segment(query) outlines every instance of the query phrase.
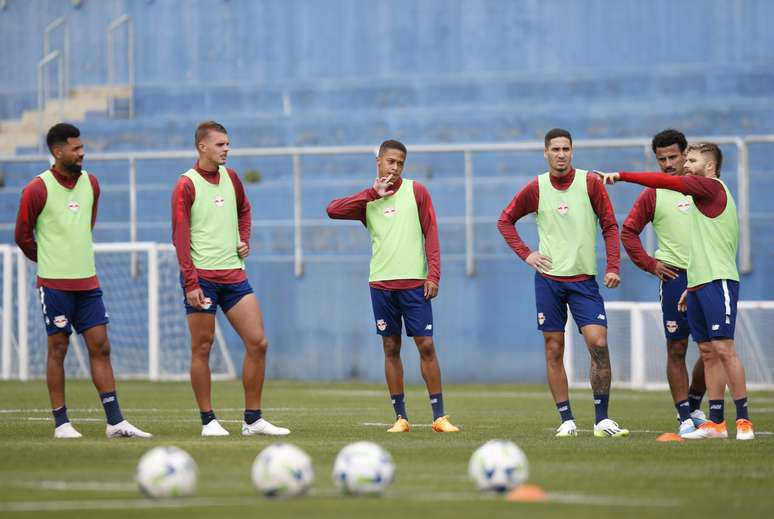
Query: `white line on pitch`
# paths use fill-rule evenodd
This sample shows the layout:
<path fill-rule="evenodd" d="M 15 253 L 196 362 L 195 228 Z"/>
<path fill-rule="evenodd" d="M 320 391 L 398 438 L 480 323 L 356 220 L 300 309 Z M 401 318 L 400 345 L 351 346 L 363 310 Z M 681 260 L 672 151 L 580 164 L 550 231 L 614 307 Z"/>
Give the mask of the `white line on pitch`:
<path fill-rule="evenodd" d="M 19 488 L 25 488 L 66 491 L 137 491 L 137 484 L 114 482 L 74 481 L 44 481 L 22 481 L 6 483 L 8 485 Z"/>

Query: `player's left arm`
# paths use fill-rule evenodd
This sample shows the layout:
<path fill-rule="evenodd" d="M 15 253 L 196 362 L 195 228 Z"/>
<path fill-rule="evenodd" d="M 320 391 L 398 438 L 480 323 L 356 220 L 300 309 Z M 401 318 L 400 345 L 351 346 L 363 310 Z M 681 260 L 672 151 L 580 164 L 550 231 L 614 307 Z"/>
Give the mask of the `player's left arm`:
<path fill-rule="evenodd" d="M 424 294 L 426 299 L 431 299 L 437 296 L 439 288 L 441 266 L 440 249 L 436 216 L 430 195 L 426 187 L 418 182 L 414 181 L 414 193 L 418 208 L 420 223 L 425 240 L 424 247 L 428 265 L 428 277 L 424 285 Z"/>
<path fill-rule="evenodd" d="M 98 206 L 101 190 L 96 176 L 89 174 L 89 180 L 91 184 L 93 192 L 93 202 L 92 209 L 91 228 L 93 229 L 96 223 L 98 211 Z"/>
<path fill-rule="evenodd" d="M 234 187 L 238 220 L 239 235 L 240 239 L 237 250 L 238 254 L 242 259 L 249 255 L 250 247 L 251 225 L 251 205 L 246 195 L 243 184 L 236 173 L 233 169 L 227 168 L 228 173 Z"/>
<path fill-rule="evenodd" d="M 587 188 L 592 207 L 598 218 L 605 244 L 607 263 L 606 273 L 604 279 L 604 285 L 609 288 L 616 288 L 620 283 L 620 246 L 619 229 L 611 203 L 603 184 L 598 179 L 596 175 L 589 173 L 587 177 Z"/>

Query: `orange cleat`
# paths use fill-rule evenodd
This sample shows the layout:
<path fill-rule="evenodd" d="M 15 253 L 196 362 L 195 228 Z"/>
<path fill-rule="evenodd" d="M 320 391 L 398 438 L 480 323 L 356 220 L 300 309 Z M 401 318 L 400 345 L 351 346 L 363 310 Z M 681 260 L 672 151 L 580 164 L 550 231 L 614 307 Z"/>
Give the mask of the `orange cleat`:
<path fill-rule="evenodd" d="M 736 422 L 736 440 L 750 440 L 754 439 L 754 435 L 753 426 L 752 422 L 748 419 L 737 419 Z"/>
<path fill-rule="evenodd" d="M 392 433 L 397 433 L 410 432 L 411 428 L 409 422 L 404 418 L 398 415 L 397 419 L 395 423 L 392 427 L 386 431 Z"/>
<path fill-rule="evenodd" d="M 436 432 L 459 432 L 460 429 L 452 424 L 449 420 L 448 416 L 441 416 L 432 423 L 432 429 Z"/>
<path fill-rule="evenodd" d="M 709 420 L 699 426 L 695 431 L 682 435 L 682 438 L 687 439 L 695 439 L 718 438 L 723 439 L 728 438 L 725 420 L 724 422 L 716 423 Z"/>

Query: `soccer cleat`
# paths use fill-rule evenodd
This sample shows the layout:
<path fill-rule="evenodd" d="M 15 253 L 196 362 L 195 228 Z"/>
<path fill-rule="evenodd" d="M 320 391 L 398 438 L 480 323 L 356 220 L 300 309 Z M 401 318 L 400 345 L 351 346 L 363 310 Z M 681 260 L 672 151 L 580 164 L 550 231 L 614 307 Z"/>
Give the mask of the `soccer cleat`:
<path fill-rule="evenodd" d="M 754 439 L 754 435 L 753 426 L 751 421 L 747 419 L 737 419 L 736 422 L 736 440 L 750 440 Z"/>
<path fill-rule="evenodd" d="M 214 436 L 228 436 L 229 432 L 224 428 L 220 424 L 217 419 L 213 419 L 207 424 L 202 426 L 201 436 L 205 437 Z"/>
<path fill-rule="evenodd" d="M 55 428 L 54 434 L 54 438 L 61 439 L 68 439 L 81 438 L 82 434 L 75 429 L 70 422 L 67 422 Z"/>
<path fill-rule="evenodd" d="M 695 427 L 699 427 L 699 426 L 707 421 L 705 413 L 701 409 L 697 409 L 692 411 L 690 415 Z"/>
<path fill-rule="evenodd" d="M 608 418 L 602 420 L 594 426 L 594 437 L 629 437 L 629 430 L 621 428 L 619 426 L 616 422 Z"/>
<path fill-rule="evenodd" d="M 718 438 L 724 439 L 728 437 L 725 422 L 717 423 L 707 420 L 702 424 L 693 432 L 682 435 L 683 438 L 688 439 L 695 439 Z"/>
<path fill-rule="evenodd" d="M 577 426 L 574 420 L 565 420 L 560 426 L 557 430 L 555 437 L 573 437 L 577 436 Z"/>
<path fill-rule="evenodd" d="M 278 436 L 282 436 L 290 434 L 290 429 L 275 426 L 269 422 L 262 418 L 251 424 L 247 424 L 244 420 L 242 423 L 242 435 L 259 435 Z"/>
<path fill-rule="evenodd" d="M 680 423 L 678 434 L 682 438 L 684 435 L 692 433 L 696 431 L 696 427 L 693 420 L 690 418 Z"/>
<path fill-rule="evenodd" d="M 449 420 L 449 416 L 441 416 L 435 420 L 432 424 L 432 430 L 436 432 L 459 432 L 460 430 L 458 427 L 453 425 Z"/>
<path fill-rule="evenodd" d="M 409 422 L 404 418 L 398 415 L 395 423 L 392 427 L 387 430 L 387 432 L 394 433 L 410 432 L 411 428 Z"/>
<path fill-rule="evenodd" d="M 131 437 L 148 438 L 152 437 L 152 434 L 141 430 L 134 426 L 125 419 L 117 424 L 113 425 L 108 424 L 106 428 L 106 435 L 108 438 Z"/>

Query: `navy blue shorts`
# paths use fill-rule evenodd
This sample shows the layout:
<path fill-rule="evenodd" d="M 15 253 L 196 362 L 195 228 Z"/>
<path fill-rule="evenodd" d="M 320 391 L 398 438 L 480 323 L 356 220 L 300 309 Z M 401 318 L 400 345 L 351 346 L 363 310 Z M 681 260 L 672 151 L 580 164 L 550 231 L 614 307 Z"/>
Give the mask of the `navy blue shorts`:
<path fill-rule="evenodd" d="M 63 332 L 70 336 L 73 329 L 80 334 L 93 327 L 106 324 L 110 321 L 102 299 L 103 292 L 100 288 L 84 291 L 68 291 L 58 290 L 46 287 L 39 287 L 39 294 L 43 316 L 48 336 Z"/>
<path fill-rule="evenodd" d="M 579 330 L 588 325 L 599 325 L 607 327 L 607 322 L 604 302 L 599 292 L 598 284 L 594 278 L 577 282 L 560 282 L 547 278 L 536 272 L 535 277 L 535 293 L 538 329 L 543 332 L 564 332 L 567 319 L 567 309 L 568 305 Z"/>
<path fill-rule="evenodd" d="M 733 339 L 734 337 L 739 287 L 739 282 L 730 280 L 715 280 L 694 291 L 689 291 L 687 296 L 688 314 L 691 335 L 696 342 L 706 342 L 716 339 Z"/>
<path fill-rule="evenodd" d="M 674 279 L 670 279 L 661 281 L 659 293 L 662 311 L 662 318 L 666 340 L 682 340 L 688 338 L 690 334 L 690 330 L 688 320 L 687 313 L 678 311 L 677 306 L 682 293 L 686 290 L 687 284 L 687 274 L 685 270 L 679 269 L 675 269 L 678 273 L 678 277 Z"/>
<path fill-rule="evenodd" d="M 405 324 L 407 335 L 411 337 L 416 336 L 433 336 L 433 322 L 431 300 L 424 298 L 424 287 L 404 290 L 384 290 L 370 287 L 373 310 L 376 324 L 377 334 L 384 336 L 402 335 L 402 319 Z"/>
<path fill-rule="evenodd" d="M 205 305 L 203 309 L 198 309 L 188 304 L 186 297 L 186 292 L 181 274 L 181 285 L 183 288 L 183 300 L 186 310 L 186 314 L 197 313 L 205 313 L 216 314 L 219 305 L 225 314 L 245 296 L 254 292 L 251 286 L 247 280 L 239 283 L 229 284 L 222 284 L 209 281 L 199 278 L 199 284 L 203 292 L 205 300 Z"/>

